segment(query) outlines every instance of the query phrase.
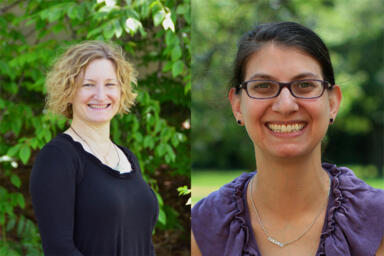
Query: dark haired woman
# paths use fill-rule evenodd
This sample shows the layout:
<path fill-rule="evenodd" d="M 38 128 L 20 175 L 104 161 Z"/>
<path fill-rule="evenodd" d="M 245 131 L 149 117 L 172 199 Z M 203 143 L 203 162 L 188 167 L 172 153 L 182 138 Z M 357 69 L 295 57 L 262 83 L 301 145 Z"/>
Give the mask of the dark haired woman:
<path fill-rule="evenodd" d="M 233 113 L 239 125 L 245 126 L 248 134 L 253 143 L 256 157 L 257 172 L 244 174 L 197 203 L 192 210 L 192 255 L 223 256 L 250 255 L 261 256 L 271 255 L 275 256 L 284 255 L 306 256 L 313 255 L 342 256 L 384 255 L 382 242 L 384 231 L 384 191 L 372 188 L 356 177 L 350 169 L 321 162 L 321 142 L 325 135 L 329 125 L 335 121 L 341 100 L 341 90 L 335 83 L 332 65 L 327 48 L 319 37 L 312 31 L 296 23 L 284 22 L 259 25 L 240 40 L 235 65 L 233 83 L 229 96 Z"/>

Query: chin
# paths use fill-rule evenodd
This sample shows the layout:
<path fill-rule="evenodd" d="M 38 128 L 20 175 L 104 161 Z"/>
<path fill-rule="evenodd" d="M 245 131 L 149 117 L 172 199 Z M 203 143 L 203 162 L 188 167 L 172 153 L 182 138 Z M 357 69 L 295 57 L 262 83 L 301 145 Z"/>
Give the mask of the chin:
<path fill-rule="evenodd" d="M 97 123 L 102 124 L 107 123 L 111 121 L 113 117 L 105 117 L 101 118 L 99 117 L 97 118 L 89 118 L 88 119 L 87 118 L 88 122 L 93 123 Z"/>
<path fill-rule="evenodd" d="M 300 148 L 296 145 L 292 145 L 288 146 L 279 146 L 281 147 L 274 149 L 276 150 L 270 150 L 269 153 L 276 158 L 286 159 L 291 158 L 293 159 L 302 157 L 307 155 L 310 154 L 309 150 L 307 150 Z"/>

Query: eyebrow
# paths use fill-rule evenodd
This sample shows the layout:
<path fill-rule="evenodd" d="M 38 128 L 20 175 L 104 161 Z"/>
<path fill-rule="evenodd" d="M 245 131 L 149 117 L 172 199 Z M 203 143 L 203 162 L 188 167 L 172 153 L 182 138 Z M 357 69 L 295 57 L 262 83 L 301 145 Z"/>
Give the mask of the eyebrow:
<path fill-rule="evenodd" d="M 320 79 L 321 78 L 319 75 L 309 72 L 304 72 L 306 73 L 301 73 L 296 75 L 291 79 L 292 81 L 295 80 L 306 78 L 316 78 Z M 262 73 L 257 73 L 253 75 L 247 80 L 259 79 L 274 80 L 276 81 L 278 79 L 276 79 L 272 76 L 268 74 Z"/>
<path fill-rule="evenodd" d="M 117 82 L 117 80 L 116 79 L 108 78 L 104 81 L 113 81 Z M 87 81 L 85 80 L 92 82 L 96 82 L 96 81 L 92 79 L 84 78 L 84 81 Z"/>

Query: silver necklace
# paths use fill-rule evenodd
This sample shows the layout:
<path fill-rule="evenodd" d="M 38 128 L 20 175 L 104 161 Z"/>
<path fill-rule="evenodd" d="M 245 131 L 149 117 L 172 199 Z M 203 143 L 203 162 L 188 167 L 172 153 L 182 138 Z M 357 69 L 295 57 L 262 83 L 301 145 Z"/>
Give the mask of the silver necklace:
<path fill-rule="evenodd" d="M 80 136 L 72 126 L 70 126 L 70 127 L 77 136 L 83 141 L 84 141 L 89 148 L 93 153 L 96 157 L 96 155 L 101 155 L 103 158 L 106 164 L 109 165 L 109 163 L 106 158 L 106 154 L 105 156 L 100 154 L 96 154 L 95 150 L 93 150 L 93 149 L 87 141 Z M 113 169 L 120 171 L 119 170 L 120 158 L 116 148 L 115 149 L 118 157 L 118 161 L 117 164 Z M 110 146 L 109 145 L 109 148 L 107 152 L 108 155 L 110 148 Z M 113 144 L 112 141 L 110 145 Z"/>
<path fill-rule="evenodd" d="M 118 161 L 114 169 L 115 170 L 120 172 L 121 171 L 120 168 L 120 158 L 117 148 L 117 147 L 114 143 L 113 147 L 114 145 L 115 151 L 118 157 Z"/>
<path fill-rule="evenodd" d="M 250 188 L 252 206 L 256 213 L 259 224 L 267 238 L 267 240 L 277 246 L 281 247 L 281 248 L 287 245 L 297 241 L 305 235 L 312 227 L 313 226 L 323 210 L 327 207 L 328 200 L 326 200 L 325 206 L 321 208 L 319 212 L 315 217 L 312 223 L 301 233 L 294 239 L 290 240 L 286 242 L 282 242 L 271 236 L 266 229 L 262 221 L 260 216 L 254 203 L 252 190 L 254 181 L 254 179 L 256 175 L 254 175 L 250 183 L 251 183 L 251 190 Z M 327 199 L 329 196 L 331 183 L 331 179 L 329 177 L 329 187 Z"/>

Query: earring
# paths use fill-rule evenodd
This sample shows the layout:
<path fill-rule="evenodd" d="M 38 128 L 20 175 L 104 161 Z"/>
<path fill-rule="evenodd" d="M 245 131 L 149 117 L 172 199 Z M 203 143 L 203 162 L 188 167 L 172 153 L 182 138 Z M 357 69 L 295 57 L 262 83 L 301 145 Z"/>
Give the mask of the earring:
<path fill-rule="evenodd" d="M 240 126 L 242 124 L 241 120 L 237 120 L 237 122 Z"/>
<path fill-rule="evenodd" d="M 330 118 L 330 124 L 333 124 L 334 122 L 334 118 Z"/>

